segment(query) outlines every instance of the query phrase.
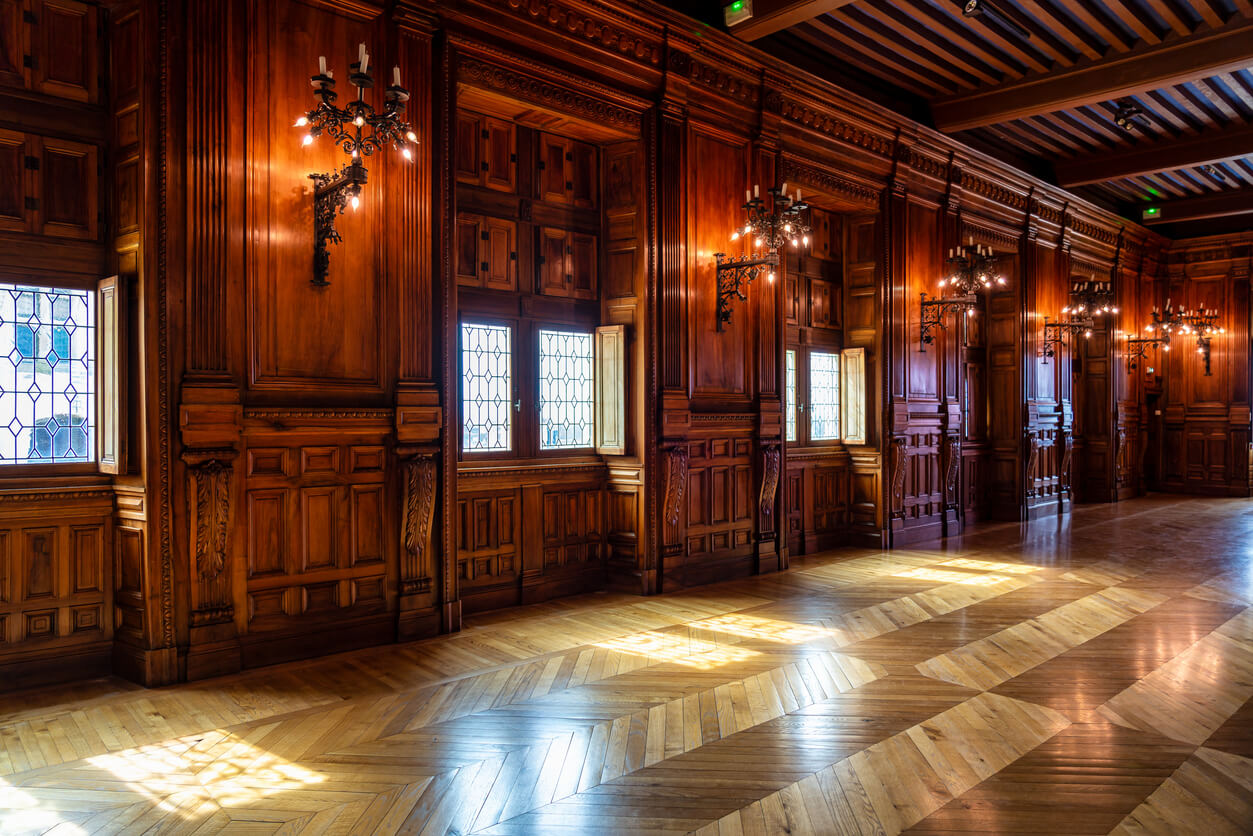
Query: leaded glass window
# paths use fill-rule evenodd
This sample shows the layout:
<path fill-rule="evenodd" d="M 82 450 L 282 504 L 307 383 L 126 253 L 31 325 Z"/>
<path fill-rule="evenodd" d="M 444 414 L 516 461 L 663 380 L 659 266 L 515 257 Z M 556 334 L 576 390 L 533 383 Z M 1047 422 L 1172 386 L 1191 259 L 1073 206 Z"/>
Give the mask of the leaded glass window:
<path fill-rule="evenodd" d="M 14 464 L 86 462 L 94 461 L 94 430 L 95 328 L 94 293 L 84 290 L 57 289 L 0 283 L 0 465 Z"/>
<path fill-rule="evenodd" d="M 839 355 L 835 353 L 816 351 L 812 351 L 809 356 L 810 382 L 809 408 L 810 412 L 810 440 L 831 440 L 840 438 L 840 396 Z"/>
<path fill-rule="evenodd" d="M 511 348 L 511 328 L 504 326 L 464 323 L 461 327 L 463 449 L 467 451 L 507 451 L 511 449 L 512 361 Z"/>
<path fill-rule="evenodd" d="M 539 330 L 539 381 L 540 449 L 588 447 L 593 446 L 594 374 L 593 334 L 575 332 Z"/>
<path fill-rule="evenodd" d="M 785 403 L 786 441 L 793 442 L 797 440 L 797 382 L 796 351 L 787 349 L 785 357 Z"/>

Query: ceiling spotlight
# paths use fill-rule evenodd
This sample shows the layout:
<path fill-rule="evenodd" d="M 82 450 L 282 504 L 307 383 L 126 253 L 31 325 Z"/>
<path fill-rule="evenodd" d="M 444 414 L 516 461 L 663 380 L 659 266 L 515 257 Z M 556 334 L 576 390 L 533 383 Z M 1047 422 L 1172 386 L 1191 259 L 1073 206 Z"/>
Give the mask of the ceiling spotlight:
<path fill-rule="evenodd" d="M 1114 120 L 1117 126 L 1124 130 L 1129 131 L 1135 129 L 1144 130 L 1149 126 L 1149 122 L 1143 110 L 1137 105 L 1129 101 L 1124 101 L 1119 103 L 1114 115 Z"/>
<path fill-rule="evenodd" d="M 1003 11 L 987 0 L 966 0 L 962 9 L 963 16 L 970 17 L 984 16 L 988 21 L 997 23 L 1008 29 L 1020 38 L 1025 40 L 1030 38 L 1030 33 L 1024 28 L 1013 20 Z"/>

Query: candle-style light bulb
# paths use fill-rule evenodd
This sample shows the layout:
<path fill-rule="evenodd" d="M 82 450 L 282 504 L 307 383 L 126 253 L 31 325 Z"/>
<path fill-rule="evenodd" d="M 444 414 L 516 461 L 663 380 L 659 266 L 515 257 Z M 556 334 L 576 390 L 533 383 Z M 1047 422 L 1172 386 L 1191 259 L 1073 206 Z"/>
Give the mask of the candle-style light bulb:
<path fill-rule="evenodd" d="M 314 140 L 313 134 L 306 133 L 302 140 L 302 146 L 308 146 L 312 144 Z"/>
<path fill-rule="evenodd" d="M 407 131 L 406 137 L 410 143 L 417 143 L 417 138 L 416 134 L 412 131 Z"/>
<path fill-rule="evenodd" d="M 406 146 L 407 147 L 402 148 L 402 154 L 404 158 L 408 161 L 413 161 L 413 155 L 410 149 Z"/>
<path fill-rule="evenodd" d="M 326 60 L 325 56 L 319 56 L 319 75 L 326 75 Z"/>
<path fill-rule="evenodd" d="M 364 119 L 362 116 L 358 115 L 353 121 L 357 127 L 362 127 L 364 124 Z"/>
<path fill-rule="evenodd" d="M 400 69 L 398 65 L 393 67 L 393 85 L 397 87 L 401 86 L 400 79 Z"/>
<path fill-rule="evenodd" d="M 731 238 L 732 241 L 738 240 L 740 236 L 740 234 L 738 230 L 737 230 L 732 233 Z"/>
<path fill-rule="evenodd" d="M 297 127 L 303 127 L 308 124 L 308 120 L 306 116 L 301 116 L 295 121 L 294 126 Z"/>
<path fill-rule="evenodd" d="M 767 277 L 769 282 L 772 283 L 775 281 L 775 274 L 772 270 L 771 272 L 769 272 Z"/>
<path fill-rule="evenodd" d="M 351 205 L 354 211 L 358 209 L 360 204 L 360 200 L 358 196 L 353 196 L 351 199 Z"/>
<path fill-rule="evenodd" d="M 758 199 L 759 195 L 759 184 L 755 184 L 753 188 L 753 197 Z"/>

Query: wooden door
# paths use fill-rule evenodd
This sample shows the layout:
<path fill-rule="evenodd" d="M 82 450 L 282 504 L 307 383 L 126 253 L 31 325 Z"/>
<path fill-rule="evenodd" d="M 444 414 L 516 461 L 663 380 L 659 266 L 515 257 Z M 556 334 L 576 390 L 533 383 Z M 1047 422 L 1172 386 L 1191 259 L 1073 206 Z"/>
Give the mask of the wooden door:
<path fill-rule="evenodd" d="M 562 203 L 569 203 L 571 190 L 569 186 L 568 165 L 571 159 L 571 141 L 565 138 L 541 132 L 539 136 L 538 187 L 540 200 Z"/>
<path fill-rule="evenodd" d="M 482 154 L 480 166 L 481 172 L 481 184 L 494 190 L 512 193 L 516 190 L 516 128 L 512 122 L 485 117 L 481 134 Z"/>
<path fill-rule="evenodd" d="M 504 219 L 489 217 L 484 219 L 484 230 L 480 236 L 481 254 L 482 286 L 494 290 L 515 291 L 517 286 L 516 275 L 517 256 L 516 247 L 517 222 Z"/>
<path fill-rule="evenodd" d="M 42 235 L 93 240 L 97 238 L 99 209 L 97 148 L 92 145 L 45 137 L 40 140 L 41 150 L 39 157 L 36 229 Z"/>
<path fill-rule="evenodd" d="M 31 5 L 34 18 L 32 43 L 35 62 L 32 68 L 32 86 L 36 91 L 50 95 L 85 102 L 96 102 L 99 70 L 98 66 L 96 9 L 76 0 L 32 0 Z"/>
<path fill-rule="evenodd" d="M 566 230 L 548 227 L 539 227 L 539 250 L 541 260 L 539 268 L 539 283 L 538 292 L 554 296 L 568 296 L 570 283 L 568 279 L 567 254 L 569 247 L 569 235 Z"/>
<path fill-rule="evenodd" d="M 33 214 L 27 207 L 27 200 L 31 190 L 31 182 L 26 164 L 28 157 L 27 137 L 19 132 L 0 130 L 0 230 L 31 232 Z"/>
<path fill-rule="evenodd" d="M 455 272 L 458 284 L 465 286 L 483 286 L 483 272 L 480 261 L 481 239 L 484 232 L 484 218 L 479 215 L 458 212 L 456 220 L 455 251 Z"/>

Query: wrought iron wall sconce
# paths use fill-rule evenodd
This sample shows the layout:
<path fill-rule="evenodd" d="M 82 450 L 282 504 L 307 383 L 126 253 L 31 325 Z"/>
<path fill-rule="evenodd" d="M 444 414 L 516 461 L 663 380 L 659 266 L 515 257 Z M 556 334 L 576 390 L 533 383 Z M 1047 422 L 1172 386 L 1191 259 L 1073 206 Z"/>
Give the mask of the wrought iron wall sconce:
<path fill-rule="evenodd" d="M 920 353 L 925 352 L 925 346 L 934 342 L 936 328 L 947 330 L 945 318 L 948 313 L 953 312 L 960 313 L 964 318 L 972 316 L 977 305 L 977 297 L 972 293 L 962 296 L 929 298 L 924 291 L 921 295 Z"/>
<path fill-rule="evenodd" d="M 1094 321 L 1090 318 L 1061 321 L 1052 321 L 1046 316 L 1044 322 L 1044 337 L 1041 355 L 1045 364 L 1049 358 L 1055 357 L 1057 349 L 1066 336 L 1082 333 L 1085 339 L 1091 337 Z"/>
<path fill-rule="evenodd" d="M 328 245 L 343 241 L 335 226 L 336 219 L 347 207 L 358 208 L 368 172 L 361 159 L 390 145 L 411 162 L 414 158 L 411 146 L 417 143 L 417 137 L 403 116 L 409 93 L 400 85 L 400 68 L 394 67 L 392 84 L 386 87 L 381 113 L 365 101 L 364 93 L 374 85 L 369 68 L 369 56 L 363 42 L 359 49 L 358 61 L 350 64 L 349 81 L 357 89 L 357 97 L 341 109 L 334 104 L 337 97 L 333 72 L 327 69 L 325 57 L 320 56 L 318 73 L 311 77 L 314 94 L 320 101 L 317 106 L 296 120 L 295 126 L 308 128 L 301 144 L 307 147 L 325 132 L 351 159 L 336 173 L 316 173 L 308 175 L 314 182 L 314 211 L 315 243 L 312 285 L 328 286 L 329 258 Z"/>
<path fill-rule="evenodd" d="M 731 305 L 734 298 L 746 300 L 746 287 L 765 271 L 769 282 L 774 282 L 780 263 L 779 250 L 789 244 L 798 248 L 809 245 L 810 228 L 803 214 L 809 207 L 802 201 L 800 188 L 793 197 L 787 193 L 787 182 L 780 187 L 768 189 L 769 205 L 760 196 L 760 187 L 755 185 L 751 191 L 746 191 L 746 201 L 743 206 L 749 218 L 744 227 L 733 232 L 730 239 L 736 242 L 741 236 L 754 240 L 754 254 L 730 258 L 723 253 L 715 253 L 718 298 L 717 307 L 717 330 L 723 330 L 723 324 L 731 320 Z"/>
<path fill-rule="evenodd" d="M 1162 351 L 1168 352 L 1170 348 L 1169 334 L 1164 334 L 1159 338 L 1155 337 L 1145 338 L 1126 338 L 1124 351 L 1128 372 L 1134 371 L 1137 367 L 1137 360 L 1147 357 L 1147 352 L 1151 349 L 1157 350 L 1160 346 Z"/>

